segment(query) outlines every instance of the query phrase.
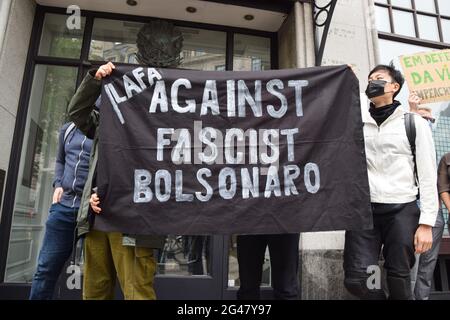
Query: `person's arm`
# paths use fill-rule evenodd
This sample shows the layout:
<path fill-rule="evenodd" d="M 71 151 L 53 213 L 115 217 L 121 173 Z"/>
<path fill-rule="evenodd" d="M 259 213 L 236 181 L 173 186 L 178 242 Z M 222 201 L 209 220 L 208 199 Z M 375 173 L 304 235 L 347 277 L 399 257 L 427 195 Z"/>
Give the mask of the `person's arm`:
<path fill-rule="evenodd" d="M 55 174 L 53 182 L 53 187 L 55 188 L 52 201 L 53 204 L 59 202 L 61 197 L 63 193 L 62 182 L 62 178 L 64 174 L 65 162 L 64 134 L 68 126 L 67 124 L 60 129 L 59 138 L 57 154 L 55 164 Z"/>
<path fill-rule="evenodd" d="M 448 211 L 450 211 L 450 193 L 448 192 L 442 192 L 440 195 L 440 197 Z"/>
<path fill-rule="evenodd" d="M 99 113 L 94 108 L 96 101 L 101 92 L 101 79 L 111 74 L 112 70 L 116 67 L 110 62 L 107 63 L 96 70 L 92 68 L 87 74 L 83 80 L 69 104 L 68 111 L 70 120 L 74 122 L 78 129 L 80 129 L 88 138 L 93 139 L 99 123 Z"/>
<path fill-rule="evenodd" d="M 436 185 L 437 178 L 436 157 L 434 143 L 432 136 L 431 130 L 428 125 L 426 120 L 416 116 L 415 120 L 416 134 L 416 160 L 420 197 L 420 212 L 419 226 L 416 232 L 414 240 L 416 249 L 416 253 L 422 253 L 428 251 L 432 245 L 432 228 L 435 224 L 439 207 L 438 197 L 438 193 Z"/>
<path fill-rule="evenodd" d="M 418 108 L 421 103 L 421 98 L 417 95 L 418 94 L 414 91 L 410 93 L 408 101 L 410 109 L 411 112 L 419 114 L 422 117 L 426 120 L 431 121 L 429 122 L 434 124 L 435 120 L 432 115 L 431 109 L 427 108 Z"/>

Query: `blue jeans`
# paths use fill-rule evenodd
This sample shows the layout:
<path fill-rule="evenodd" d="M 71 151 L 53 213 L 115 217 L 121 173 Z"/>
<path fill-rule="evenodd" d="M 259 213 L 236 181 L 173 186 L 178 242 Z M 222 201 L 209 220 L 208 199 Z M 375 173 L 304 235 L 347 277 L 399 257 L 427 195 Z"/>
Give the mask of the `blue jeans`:
<path fill-rule="evenodd" d="M 43 243 L 39 254 L 37 270 L 33 278 L 30 296 L 30 300 L 44 300 L 52 298 L 56 283 L 64 265 L 70 256 L 72 252 L 77 213 L 78 208 L 70 208 L 58 203 L 52 205 L 49 210 L 49 215 L 46 224 L 46 228 Z"/>

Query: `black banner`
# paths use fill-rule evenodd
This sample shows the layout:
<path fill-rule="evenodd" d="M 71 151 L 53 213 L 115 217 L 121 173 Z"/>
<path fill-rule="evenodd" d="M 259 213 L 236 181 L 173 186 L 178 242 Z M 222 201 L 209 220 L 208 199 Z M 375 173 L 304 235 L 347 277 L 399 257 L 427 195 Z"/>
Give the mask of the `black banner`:
<path fill-rule="evenodd" d="M 117 231 L 133 234 L 266 234 L 334 230 L 366 229 L 372 226 L 369 192 L 357 78 L 347 66 L 250 72 L 206 71 L 179 70 L 120 66 L 103 83 L 100 111 L 99 155 L 97 183 L 103 213 L 96 217 L 95 228 L 104 231 Z"/>

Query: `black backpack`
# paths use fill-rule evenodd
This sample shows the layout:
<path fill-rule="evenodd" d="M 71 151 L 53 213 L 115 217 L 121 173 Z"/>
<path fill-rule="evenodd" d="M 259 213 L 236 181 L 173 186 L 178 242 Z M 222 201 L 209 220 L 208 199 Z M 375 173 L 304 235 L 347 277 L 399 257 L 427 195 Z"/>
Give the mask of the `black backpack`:
<path fill-rule="evenodd" d="M 416 146 L 415 142 L 416 138 L 416 132 L 415 121 L 414 119 L 415 115 L 411 113 L 405 113 L 405 126 L 406 132 L 410 145 L 413 157 L 414 167 L 414 174 L 416 181 L 417 186 L 418 184 L 417 166 L 416 161 Z M 418 197 L 419 199 L 419 194 Z"/>

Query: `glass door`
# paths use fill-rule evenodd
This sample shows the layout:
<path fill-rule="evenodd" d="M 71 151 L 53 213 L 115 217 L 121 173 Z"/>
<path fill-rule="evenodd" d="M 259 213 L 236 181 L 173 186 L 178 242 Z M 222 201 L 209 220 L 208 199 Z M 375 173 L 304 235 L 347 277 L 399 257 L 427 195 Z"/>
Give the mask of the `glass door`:
<path fill-rule="evenodd" d="M 35 69 L 24 140 L 22 147 L 22 155 L 17 185 L 12 227 L 10 238 L 5 277 L 5 282 L 24 283 L 30 283 L 36 267 L 37 257 L 44 233 L 44 229 L 53 193 L 53 180 L 58 141 L 59 129 L 66 120 L 66 110 L 68 103 L 68 97 L 72 96 L 75 90 L 77 74 L 77 67 L 72 67 L 41 65 L 37 65 Z"/>

